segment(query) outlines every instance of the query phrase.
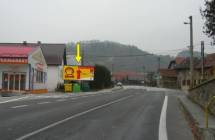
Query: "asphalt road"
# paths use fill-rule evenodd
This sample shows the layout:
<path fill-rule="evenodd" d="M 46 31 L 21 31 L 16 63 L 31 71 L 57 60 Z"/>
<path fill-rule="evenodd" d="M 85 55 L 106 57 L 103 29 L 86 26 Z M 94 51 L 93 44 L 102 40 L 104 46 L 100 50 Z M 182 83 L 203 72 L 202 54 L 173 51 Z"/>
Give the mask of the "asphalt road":
<path fill-rule="evenodd" d="M 110 93 L 82 96 L 78 97 L 58 98 L 35 99 L 11 102 L 10 103 L 0 104 L 0 140 L 13 140 L 15 139 L 20 140 L 24 139 L 41 140 L 183 140 L 192 140 L 191 130 L 190 130 L 178 105 L 177 100 L 177 94 L 172 92 L 157 91 L 155 92 L 151 91 L 149 92 L 139 89 L 129 89 L 125 90 L 121 90 Z M 165 108 L 164 102 L 167 103 Z"/>

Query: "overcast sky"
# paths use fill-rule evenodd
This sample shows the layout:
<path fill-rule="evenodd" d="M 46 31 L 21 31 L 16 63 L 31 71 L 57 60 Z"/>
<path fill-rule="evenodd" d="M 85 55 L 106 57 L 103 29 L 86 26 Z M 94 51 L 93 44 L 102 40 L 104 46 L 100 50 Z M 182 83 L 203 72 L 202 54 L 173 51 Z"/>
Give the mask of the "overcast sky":
<path fill-rule="evenodd" d="M 189 44 L 189 25 L 183 25 L 183 21 L 188 21 L 188 16 L 193 15 L 194 25 L 194 44 L 199 44 L 202 39 L 209 43 L 209 39 L 202 33 L 203 22 L 199 10 L 202 5 L 203 7 L 204 0 L 124 0 L 0 0 L 0 42 L 21 42 L 26 39 L 29 42 L 36 42 L 39 40 L 43 42 L 54 43 L 66 43 L 71 41 L 88 40 L 96 39 L 97 40 L 105 40 L 116 41 L 125 44 L 130 44 L 135 45 L 145 51 L 161 53 L 172 53 L 176 52 L 168 50 L 176 50 L 186 48 Z"/>

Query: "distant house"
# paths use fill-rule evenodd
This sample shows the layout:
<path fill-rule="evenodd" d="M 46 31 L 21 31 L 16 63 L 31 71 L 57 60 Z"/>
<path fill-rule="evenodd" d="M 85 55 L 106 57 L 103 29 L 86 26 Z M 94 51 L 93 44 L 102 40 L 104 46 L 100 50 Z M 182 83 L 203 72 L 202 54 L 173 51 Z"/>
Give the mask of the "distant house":
<path fill-rule="evenodd" d="M 209 54 L 205 57 L 204 62 L 204 79 L 201 80 L 205 81 L 203 80 L 209 80 L 215 78 L 215 53 L 211 54 Z M 198 72 L 202 75 L 201 69 L 202 67 L 202 61 L 195 67 L 200 71 Z"/>
<path fill-rule="evenodd" d="M 143 83 L 145 79 L 145 78 L 144 74 L 135 72 L 123 71 L 119 72 L 117 72 L 113 73 L 112 78 L 112 80 L 113 78 L 115 82 L 121 82 L 125 84 L 143 84 Z"/>
<path fill-rule="evenodd" d="M 161 71 L 161 74 L 164 73 L 164 75 L 168 76 L 169 75 L 165 74 L 166 72 L 175 71 L 176 75 L 177 75 L 176 78 L 177 82 L 176 82 L 177 87 L 183 90 L 188 90 L 191 86 L 190 69 L 190 58 L 177 57 L 176 59 L 171 61 L 169 65 L 167 70 L 165 71 Z M 197 58 L 194 58 L 194 65 L 193 78 L 194 82 L 193 80 L 194 87 L 195 86 L 201 83 L 201 75 L 198 66 L 199 65 L 201 61 Z"/>
<path fill-rule="evenodd" d="M 40 47 L 38 46 L 22 44 L 11 44 L 3 45 L 5 44 L 0 44 L 0 90 L 3 91 L 20 92 L 41 93 L 46 93 L 47 91 L 47 65 L 44 56 Z"/>
<path fill-rule="evenodd" d="M 190 70 L 190 58 L 177 57 L 176 59 L 171 61 L 169 64 L 168 69 L 162 70 L 160 70 L 160 74 L 164 77 L 167 78 L 168 76 L 169 75 L 165 73 L 168 73 L 173 70 L 177 73 L 177 83 L 178 87 L 182 89 L 182 90 L 186 90 L 190 89 L 191 85 Z M 211 54 L 209 54 L 205 57 L 204 62 L 204 74 L 202 74 L 202 60 L 198 59 L 199 58 L 194 58 L 194 62 L 193 81 L 193 85 L 194 87 L 197 86 L 203 82 L 211 79 L 215 78 L 215 53 Z M 161 82 L 165 82 L 163 81 L 161 80 Z M 166 84 L 162 85 L 165 86 L 165 85 Z M 203 78 L 204 76 L 204 80 Z"/>
<path fill-rule="evenodd" d="M 178 88 L 177 79 L 177 74 L 176 70 L 172 69 L 160 69 L 159 72 L 160 77 L 160 81 L 159 83 L 160 87 L 167 88 L 174 88 L 172 89 Z"/>
<path fill-rule="evenodd" d="M 7 46 L 14 45 L 18 47 L 21 45 L 22 47 L 23 45 L 27 47 L 29 46 L 34 47 L 41 47 L 41 49 L 45 58 L 45 60 L 47 64 L 47 85 L 48 91 L 55 91 L 56 87 L 57 89 L 58 84 L 63 83 L 62 76 L 61 72 L 64 61 L 64 51 L 66 47 L 66 45 L 64 44 L 59 44 L 45 43 L 41 43 L 39 40 L 38 43 L 28 43 L 25 41 L 22 43 L 0 43 L 0 47 L 2 45 Z"/>

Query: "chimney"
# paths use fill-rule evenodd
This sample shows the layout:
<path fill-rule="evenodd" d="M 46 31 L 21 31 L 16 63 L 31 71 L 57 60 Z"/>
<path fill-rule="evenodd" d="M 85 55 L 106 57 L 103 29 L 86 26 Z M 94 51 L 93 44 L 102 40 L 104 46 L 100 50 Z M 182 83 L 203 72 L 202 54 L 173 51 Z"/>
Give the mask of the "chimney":
<path fill-rule="evenodd" d="M 23 45 L 26 46 L 27 46 L 27 41 L 23 41 Z"/>

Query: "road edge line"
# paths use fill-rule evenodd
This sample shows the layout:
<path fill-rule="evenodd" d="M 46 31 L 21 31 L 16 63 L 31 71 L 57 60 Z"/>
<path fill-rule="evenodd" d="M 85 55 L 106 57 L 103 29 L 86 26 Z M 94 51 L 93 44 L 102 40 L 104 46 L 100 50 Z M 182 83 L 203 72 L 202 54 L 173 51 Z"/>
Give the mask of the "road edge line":
<path fill-rule="evenodd" d="M 165 97 L 162 108 L 160 117 L 159 128 L 159 133 L 158 137 L 159 135 L 158 139 L 161 140 L 168 140 L 167 132 L 166 121 L 167 108 L 168 104 L 168 96 L 165 96 Z"/>
<path fill-rule="evenodd" d="M 0 102 L 0 104 L 9 103 L 7 102 L 12 102 L 20 100 L 27 98 L 29 97 L 27 95 L 26 97 L 22 97 L 18 98 L 5 101 Z"/>

